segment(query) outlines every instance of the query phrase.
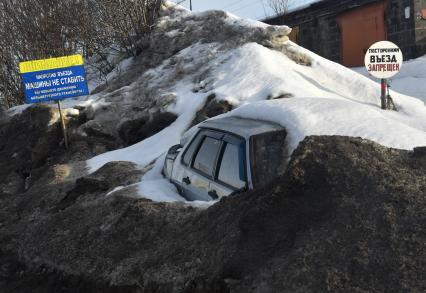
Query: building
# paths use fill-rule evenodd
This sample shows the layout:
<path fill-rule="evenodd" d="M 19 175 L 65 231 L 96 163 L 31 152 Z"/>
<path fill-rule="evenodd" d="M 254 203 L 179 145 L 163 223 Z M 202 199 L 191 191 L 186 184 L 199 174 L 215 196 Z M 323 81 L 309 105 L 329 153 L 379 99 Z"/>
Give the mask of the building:
<path fill-rule="evenodd" d="M 388 40 L 395 43 L 401 48 L 405 60 L 415 58 L 426 54 L 426 0 L 323 0 L 314 3 L 301 9 L 279 16 L 263 20 L 270 24 L 284 24 L 294 28 L 290 38 L 300 45 L 324 57 L 349 67 L 360 66 L 364 65 L 364 55 L 366 51 L 373 43 L 383 40 Z"/>

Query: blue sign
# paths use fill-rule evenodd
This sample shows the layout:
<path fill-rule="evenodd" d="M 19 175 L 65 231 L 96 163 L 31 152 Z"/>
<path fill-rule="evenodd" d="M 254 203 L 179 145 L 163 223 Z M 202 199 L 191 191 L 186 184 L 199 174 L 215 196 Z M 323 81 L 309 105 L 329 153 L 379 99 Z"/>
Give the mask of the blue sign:
<path fill-rule="evenodd" d="M 67 98 L 81 96 L 89 94 L 82 57 L 79 55 L 33 61 L 23 62 L 20 65 L 24 88 L 27 103 L 32 103 L 49 101 L 54 100 L 61 100 Z"/>

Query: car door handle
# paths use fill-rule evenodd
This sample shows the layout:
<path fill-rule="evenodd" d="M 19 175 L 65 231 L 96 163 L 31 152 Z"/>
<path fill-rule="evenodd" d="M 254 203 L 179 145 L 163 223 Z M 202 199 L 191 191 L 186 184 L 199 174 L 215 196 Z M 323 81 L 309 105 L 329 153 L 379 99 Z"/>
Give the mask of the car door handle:
<path fill-rule="evenodd" d="M 213 199 L 217 199 L 218 197 L 216 190 L 212 190 L 208 192 L 208 195 L 212 197 Z"/>
<path fill-rule="evenodd" d="M 190 179 L 188 178 L 190 177 L 185 177 L 181 180 L 188 185 L 192 184 L 191 183 Z"/>

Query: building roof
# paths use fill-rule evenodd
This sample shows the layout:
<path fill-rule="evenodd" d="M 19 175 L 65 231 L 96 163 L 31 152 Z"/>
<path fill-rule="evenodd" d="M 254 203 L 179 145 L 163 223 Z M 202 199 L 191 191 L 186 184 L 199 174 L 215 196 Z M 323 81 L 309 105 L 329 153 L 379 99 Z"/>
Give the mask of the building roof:
<path fill-rule="evenodd" d="M 275 131 L 284 130 L 284 128 L 277 124 L 265 121 L 234 117 L 226 117 L 224 118 L 214 119 L 208 120 L 200 124 L 199 128 L 206 128 L 210 129 L 219 130 L 232 133 L 238 135 L 247 139 L 255 135 L 268 132 Z"/>
<path fill-rule="evenodd" d="M 301 1 L 297 1 L 297 5 L 291 6 L 289 7 L 288 12 L 289 13 L 297 11 L 302 10 L 310 6 L 315 3 L 323 1 L 324 0 L 303 0 Z"/>
<path fill-rule="evenodd" d="M 288 13 L 284 15 L 277 15 L 267 18 L 261 21 L 270 24 L 280 24 L 284 16 L 287 20 L 293 16 L 302 14 L 306 16 L 315 17 L 319 15 L 332 14 L 339 14 L 346 11 L 368 4 L 383 1 L 381 0 L 343 0 L 339 1 L 333 0 L 313 0 L 306 3 L 308 4 L 298 6 L 293 9 L 289 9 Z M 288 25 L 290 23 L 285 23 Z"/>
<path fill-rule="evenodd" d="M 294 13 L 303 10 L 312 6 L 319 2 L 323 2 L 325 0 L 303 0 L 305 1 L 297 2 L 297 5 L 291 6 L 288 9 L 287 14 Z M 263 20 L 261 21 L 265 22 L 269 22 L 267 21 L 270 20 L 281 17 L 283 15 L 271 15 L 273 16 L 269 16 Z"/>

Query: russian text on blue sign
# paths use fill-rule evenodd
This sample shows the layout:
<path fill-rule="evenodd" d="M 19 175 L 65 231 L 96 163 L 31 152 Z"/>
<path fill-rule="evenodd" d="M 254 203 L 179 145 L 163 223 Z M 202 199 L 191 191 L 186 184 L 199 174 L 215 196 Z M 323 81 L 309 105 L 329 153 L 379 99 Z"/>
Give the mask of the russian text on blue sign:
<path fill-rule="evenodd" d="M 85 76 L 85 71 L 83 65 L 83 58 L 79 55 L 72 55 L 63 57 L 23 62 L 19 63 L 23 81 L 25 94 L 27 103 L 43 102 L 53 100 L 59 100 L 67 98 L 88 95 L 89 93 Z"/>

